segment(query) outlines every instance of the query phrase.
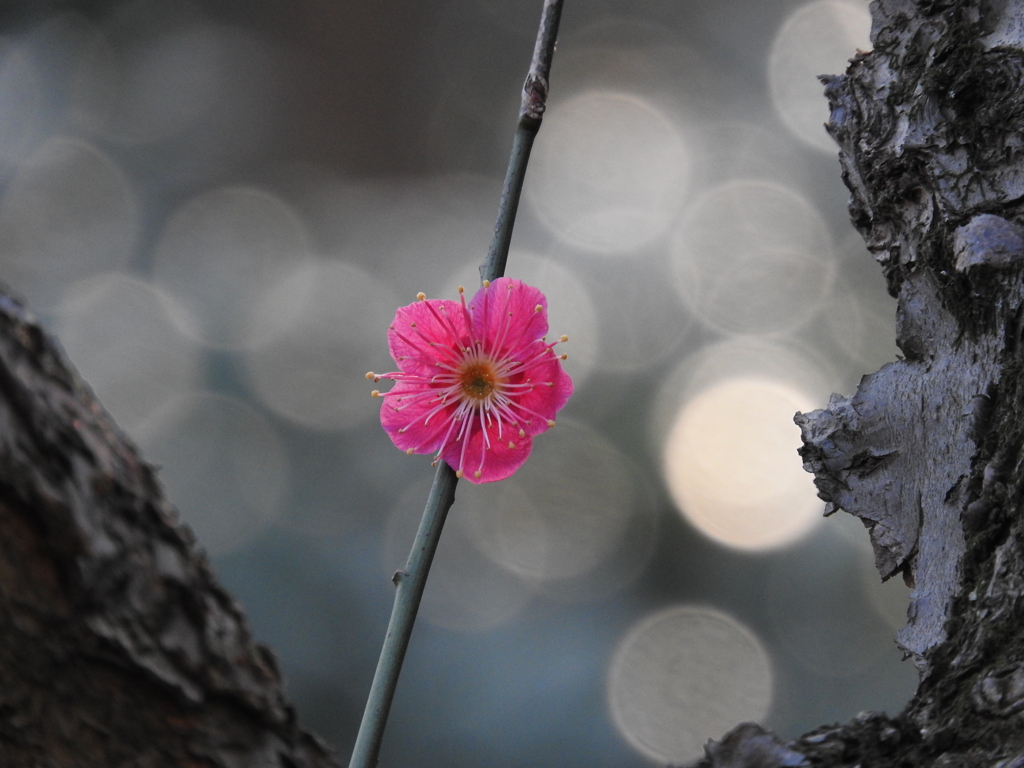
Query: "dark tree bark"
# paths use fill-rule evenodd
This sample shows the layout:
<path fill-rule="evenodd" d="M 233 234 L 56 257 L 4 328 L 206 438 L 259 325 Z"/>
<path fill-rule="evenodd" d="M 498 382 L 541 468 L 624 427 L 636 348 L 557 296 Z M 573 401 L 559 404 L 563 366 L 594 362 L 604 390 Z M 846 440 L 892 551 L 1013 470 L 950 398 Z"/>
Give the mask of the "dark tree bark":
<path fill-rule="evenodd" d="M 834 397 L 826 409 L 796 417 L 803 431 L 805 464 L 829 506 L 857 515 L 869 530 L 881 578 L 904 576 L 913 587 L 908 624 L 896 638 L 920 669 L 921 681 L 915 697 L 897 717 L 865 712 L 849 724 L 825 727 L 786 744 L 754 725 L 743 725 L 709 748 L 703 766 L 1024 766 L 1024 389 L 1024 83 L 1024 3 L 1014 0 L 878 0 L 872 3 L 874 51 L 856 55 L 844 76 L 823 78 L 832 112 L 828 129 L 839 145 L 843 178 L 851 192 L 850 213 L 898 299 L 896 338 L 905 358 L 865 377 L 853 397 Z"/>
<path fill-rule="evenodd" d="M 205 559 L 167 501 L 149 467 L 80 380 L 53 340 L 11 299 L 0 294 L 0 764 L 5 766 L 103 767 L 316 767 L 336 765 L 323 744 L 297 726 L 271 652 L 253 641 L 239 607 L 217 583 Z"/>

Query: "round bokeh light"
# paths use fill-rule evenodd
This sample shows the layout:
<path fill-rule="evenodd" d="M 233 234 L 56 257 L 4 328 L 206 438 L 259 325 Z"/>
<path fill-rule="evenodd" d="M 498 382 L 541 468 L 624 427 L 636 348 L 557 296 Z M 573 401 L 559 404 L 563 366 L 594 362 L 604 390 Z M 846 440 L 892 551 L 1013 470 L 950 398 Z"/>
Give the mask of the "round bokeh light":
<path fill-rule="evenodd" d="M 725 545 L 743 550 L 764 550 L 789 544 L 807 534 L 820 520 L 822 504 L 817 498 L 811 474 L 804 472 L 796 449 L 800 446 L 800 429 L 792 422 L 795 412 L 812 410 L 812 399 L 789 385 L 764 378 L 752 377 L 724 380 L 695 395 L 683 406 L 667 436 L 663 456 L 663 471 L 672 498 L 684 517 L 704 534 Z"/>
<path fill-rule="evenodd" d="M 70 287 L 56 313 L 56 330 L 64 347 L 94 391 L 122 428 L 130 432 L 145 419 L 171 399 L 198 388 L 202 380 L 199 347 L 194 341 L 180 333 L 167 310 L 173 301 L 145 282 L 129 275 L 115 272 L 90 278 Z"/>
<path fill-rule="evenodd" d="M 45 143 L 21 164 L 0 201 L 0 263 L 6 280 L 15 285 L 38 307 L 54 304 L 68 283 L 97 273 L 125 268 L 131 258 L 139 226 L 138 199 L 121 168 L 105 153 L 88 143 L 74 139 L 56 138 Z"/>
<path fill-rule="evenodd" d="M 167 488 L 168 497 L 181 511 L 183 519 L 194 529 L 200 544 L 212 555 L 224 554 L 242 547 L 263 531 L 278 514 L 288 471 L 287 459 L 277 433 L 265 418 L 243 402 L 222 395 L 195 393 L 173 400 L 140 425 L 136 432 L 138 441 L 147 457 L 161 466 L 160 476 Z"/>
<path fill-rule="evenodd" d="M 613 556 L 636 511 L 637 493 L 628 463 L 615 446 L 591 428 L 566 418 L 559 418 L 557 426 L 536 438 L 530 460 L 511 478 L 495 486 L 479 486 L 460 489 L 460 495 L 473 503 L 473 531 L 480 550 L 501 566 L 528 579 L 543 582 L 558 582 L 591 573 Z"/>
<path fill-rule="evenodd" d="M 845 73 L 850 58 L 860 49 L 870 50 L 871 19 L 867 2 L 855 0 L 816 0 L 796 9 L 780 28 L 773 42 L 768 63 L 768 76 L 772 100 L 778 114 L 788 129 L 802 141 L 820 151 L 836 156 L 838 148 L 823 127 L 830 117 L 828 103 L 823 96 L 823 86 L 818 79 L 820 75 Z"/>
<path fill-rule="evenodd" d="M 257 321 L 268 330 L 269 341 L 244 352 L 245 368 L 251 385 L 262 402 L 276 413 L 302 426 L 323 431 L 347 429 L 368 421 L 379 413 L 380 400 L 372 400 L 364 375 L 367 370 L 392 370 L 385 336 L 399 302 L 392 290 L 383 282 L 352 265 L 341 262 L 315 262 L 302 265 L 269 290 L 258 302 Z"/>
<path fill-rule="evenodd" d="M 545 129 L 536 143 L 525 193 L 537 216 L 551 231 L 580 249 L 597 253 L 615 254 L 631 252 L 663 235 L 673 221 L 685 195 L 691 155 L 677 127 L 660 110 L 641 98 L 617 92 L 589 91 L 552 108 L 545 118 Z"/>
<path fill-rule="evenodd" d="M 614 722 L 629 743 L 647 757 L 660 763 L 688 763 L 703 756 L 703 746 L 709 738 L 719 738 L 739 722 L 763 720 L 772 702 L 773 674 L 769 656 L 752 632 L 727 615 L 711 609 L 691 606 L 676 606 L 661 611 L 639 622 L 622 640 L 614 656 L 609 673 L 608 700 Z"/>
<path fill-rule="evenodd" d="M 678 291 L 697 316 L 707 324 L 724 332 L 762 335 L 790 330 L 807 320 L 829 295 L 836 271 L 830 234 L 821 216 L 803 197 L 780 185 L 769 182 L 740 180 L 723 184 L 704 193 L 688 208 L 681 222 L 673 248 L 672 263 Z"/>
<path fill-rule="evenodd" d="M 234 187 L 213 190 L 190 200 L 176 212 L 166 224 L 155 249 L 153 267 L 155 282 L 189 310 L 190 322 L 183 330 L 211 345 L 233 348 L 258 345 L 267 335 L 269 322 L 259 302 L 293 270 L 309 258 L 305 226 L 285 203 L 273 195 L 254 188 Z"/>
<path fill-rule="evenodd" d="M 509 570 L 497 567 L 476 546 L 472 520 L 481 502 L 488 503 L 478 495 L 465 499 L 465 491 L 476 487 L 464 482 L 459 489 L 459 502 L 449 512 L 432 566 L 420 609 L 421 615 L 431 623 L 457 631 L 472 632 L 486 631 L 507 623 L 521 613 L 531 599 L 535 586 Z M 420 522 L 424 501 L 424 487 L 418 482 L 404 494 L 390 516 L 384 544 L 384 564 L 389 573 L 404 566 Z"/>

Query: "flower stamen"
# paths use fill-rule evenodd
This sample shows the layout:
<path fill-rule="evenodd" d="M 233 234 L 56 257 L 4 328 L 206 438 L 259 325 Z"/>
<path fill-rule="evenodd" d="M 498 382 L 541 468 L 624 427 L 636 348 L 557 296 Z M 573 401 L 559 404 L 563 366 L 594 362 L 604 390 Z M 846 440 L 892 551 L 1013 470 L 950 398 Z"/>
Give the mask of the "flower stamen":
<path fill-rule="evenodd" d="M 463 395 L 478 401 L 486 401 L 499 383 L 495 371 L 489 361 L 482 360 L 478 362 L 474 361 L 463 367 L 459 374 L 459 381 Z"/>

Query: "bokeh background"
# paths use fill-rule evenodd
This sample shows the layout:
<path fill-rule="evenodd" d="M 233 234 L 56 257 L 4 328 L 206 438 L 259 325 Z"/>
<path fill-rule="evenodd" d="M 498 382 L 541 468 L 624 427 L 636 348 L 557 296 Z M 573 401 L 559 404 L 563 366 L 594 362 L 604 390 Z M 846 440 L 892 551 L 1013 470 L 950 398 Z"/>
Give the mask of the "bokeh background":
<path fill-rule="evenodd" d="M 578 392 L 518 476 L 494 486 L 460 486 L 427 591 L 386 738 L 381 766 L 641 766 L 688 762 L 738 721 L 757 719 L 786 737 L 867 709 L 899 710 L 915 689 L 916 673 L 891 640 L 906 615 L 907 587 L 878 583 L 864 527 L 844 513 L 827 519 L 798 457 L 793 413 L 821 407 L 894 356 L 892 298 L 847 218 L 835 148 L 822 127 L 828 111 L 815 75 L 835 71 L 868 42 L 869 16 L 864 0 L 566 0 L 548 114 L 535 147 L 507 271 L 548 293 L 553 334 L 570 334 L 568 366 Z M 433 474 L 429 457 L 406 457 L 381 432 L 365 370 L 391 370 L 384 335 L 396 305 L 474 285 L 488 244 L 541 3 L 537 0 L 259 0 L 208 2 L 128 2 L 4 3 L 0 23 L 0 275 L 52 329 L 102 401 L 160 471 L 170 495 L 246 611 L 257 635 L 276 649 L 301 719 L 348 758 L 392 603 L 391 573 L 403 564 Z"/>

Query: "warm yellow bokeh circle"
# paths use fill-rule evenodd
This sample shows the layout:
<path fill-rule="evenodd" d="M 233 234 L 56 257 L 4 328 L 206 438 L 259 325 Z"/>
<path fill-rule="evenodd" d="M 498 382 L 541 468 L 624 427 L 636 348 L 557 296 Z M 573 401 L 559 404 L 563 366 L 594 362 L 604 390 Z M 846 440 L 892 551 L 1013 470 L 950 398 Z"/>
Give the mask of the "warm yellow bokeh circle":
<path fill-rule="evenodd" d="M 663 472 L 673 500 L 687 520 L 712 539 L 735 548 L 758 551 L 785 545 L 807 534 L 819 521 L 823 504 L 818 500 L 811 475 L 804 471 L 797 449 L 800 445 L 800 431 L 793 421 L 794 413 L 813 409 L 809 398 L 786 384 L 758 377 L 728 379 L 699 392 L 683 406 L 669 432 L 663 452 Z"/>

